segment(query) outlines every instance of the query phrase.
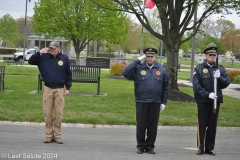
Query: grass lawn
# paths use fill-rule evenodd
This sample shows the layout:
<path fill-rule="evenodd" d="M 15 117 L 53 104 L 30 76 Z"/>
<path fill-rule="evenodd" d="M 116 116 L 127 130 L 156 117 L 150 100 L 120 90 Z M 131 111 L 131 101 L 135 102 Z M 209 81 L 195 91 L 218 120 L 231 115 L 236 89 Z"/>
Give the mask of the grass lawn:
<path fill-rule="evenodd" d="M 108 70 L 101 70 L 101 84 L 100 91 L 107 94 L 107 96 L 83 96 L 75 94 L 71 94 L 65 98 L 65 107 L 64 111 L 63 122 L 70 123 L 113 124 L 122 124 L 131 125 L 135 124 L 135 106 L 133 88 L 133 82 L 126 80 L 119 80 L 107 78 L 110 75 Z M 37 89 L 37 79 L 38 69 L 31 67 L 25 67 L 10 65 L 6 66 L 5 81 L 5 90 L 12 90 L 12 92 L 0 92 L 0 120 L 17 121 L 22 121 L 43 122 L 42 101 L 42 93 L 31 94 L 30 92 Z M 166 108 L 160 115 L 159 125 L 168 125 L 191 126 L 196 125 L 196 103 L 188 103 L 168 101 Z M 224 95 L 224 102 L 221 107 L 218 124 L 220 126 L 240 126 L 240 103 L 240 99 L 235 99 Z M 92 92 L 96 93 L 97 88 L 97 84 L 79 83 L 74 82 L 71 91 L 76 92 Z M 180 90 L 190 95 L 193 95 L 193 91 L 191 87 L 180 87 Z M 179 75 L 180 79 L 189 79 L 189 72 L 180 72 Z"/>

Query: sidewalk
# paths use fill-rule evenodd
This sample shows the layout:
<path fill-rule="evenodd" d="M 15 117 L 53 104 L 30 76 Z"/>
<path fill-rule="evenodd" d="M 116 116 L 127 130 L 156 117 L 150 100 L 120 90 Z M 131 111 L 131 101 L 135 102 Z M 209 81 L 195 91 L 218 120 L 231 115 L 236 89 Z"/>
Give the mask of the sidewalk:
<path fill-rule="evenodd" d="M 235 90 L 233 90 L 237 88 L 240 89 L 240 84 L 233 84 L 231 83 L 228 87 L 222 90 L 223 94 L 224 95 L 225 95 L 235 98 L 240 99 L 240 91 Z M 190 81 L 186 80 L 178 80 L 178 83 L 180 84 L 189 85 L 187 86 L 192 86 L 192 83 Z"/>

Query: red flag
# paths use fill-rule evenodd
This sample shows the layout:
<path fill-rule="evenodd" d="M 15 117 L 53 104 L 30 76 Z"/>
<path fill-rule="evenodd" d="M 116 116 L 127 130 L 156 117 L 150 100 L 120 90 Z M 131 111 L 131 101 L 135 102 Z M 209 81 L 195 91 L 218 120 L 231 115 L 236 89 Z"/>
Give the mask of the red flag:
<path fill-rule="evenodd" d="M 144 1 L 146 8 L 152 9 L 155 5 L 155 4 L 154 0 L 146 0 Z"/>

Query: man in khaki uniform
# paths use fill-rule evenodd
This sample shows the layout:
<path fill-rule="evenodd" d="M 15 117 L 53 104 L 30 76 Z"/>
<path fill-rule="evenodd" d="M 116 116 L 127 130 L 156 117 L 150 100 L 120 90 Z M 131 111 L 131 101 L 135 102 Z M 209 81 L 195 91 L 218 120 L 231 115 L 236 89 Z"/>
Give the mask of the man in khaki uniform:
<path fill-rule="evenodd" d="M 70 69 L 70 62 L 68 56 L 64 55 L 61 51 L 59 42 L 54 41 L 50 43 L 49 48 L 43 48 L 38 52 L 31 56 L 28 62 L 32 65 L 37 65 L 44 81 L 43 105 L 43 108 L 45 124 L 46 139 L 45 139 L 44 143 L 49 143 L 55 141 L 60 144 L 64 143 L 61 138 L 61 127 L 64 105 L 64 96 L 67 96 L 72 85 L 72 73 Z M 53 117 L 53 112 L 55 113 L 54 118 Z M 64 88 L 65 85 L 66 91 Z"/>

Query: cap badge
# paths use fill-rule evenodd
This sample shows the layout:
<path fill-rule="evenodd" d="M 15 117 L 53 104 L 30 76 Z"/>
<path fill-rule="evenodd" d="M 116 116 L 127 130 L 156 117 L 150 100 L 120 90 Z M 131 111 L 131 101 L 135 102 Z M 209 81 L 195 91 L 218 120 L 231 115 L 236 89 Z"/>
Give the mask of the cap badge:
<path fill-rule="evenodd" d="M 144 70 L 142 70 L 141 73 L 141 75 L 146 75 L 146 71 Z"/>
<path fill-rule="evenodd" d="M 203 70 L 203 73 L 208 73 L 208 71 L 205 67 Z"/>
<path fill-rule="evenodd" d="M 159 75 L 162 73 L 160 71 L 156 71 L 156 75 L 160 76 Z"/>
<path fill-rule="evenodd" d="M 63 61 L 61 60 L 59 60 L 58 63 L 59 66 L 62 66 L 63 65 Z"/>

